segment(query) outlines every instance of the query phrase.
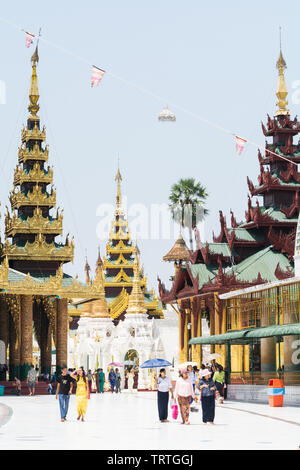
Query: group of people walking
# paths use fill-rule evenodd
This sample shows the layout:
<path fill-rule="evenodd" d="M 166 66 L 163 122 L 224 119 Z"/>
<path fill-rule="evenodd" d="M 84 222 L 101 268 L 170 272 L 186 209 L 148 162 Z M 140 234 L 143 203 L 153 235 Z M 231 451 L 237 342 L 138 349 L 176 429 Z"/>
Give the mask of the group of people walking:
<path fill-rule="evenodd" d="M 201 399 L 202 417 L 203 424 L 214 424 L 215 412 L 215 402 L 217 398 L 219 403 L 223 403 L 225 382 L 225 373 L 222 366 L 218 364 L 213 364 L 213 366 L 208 366 L 202 365 L 200 370 L 190 365 L 186 368 L 181 369 L 180 376 L 176 382 L 174 391 L 170 379 L 167 377 L 165 369 L 161 369 L 157 380 L 158 408 L 159 418 L 161 422 L 168 422 L 168 411 L 169 395 L 171 392 L 171 396 L 174 401 L 174 405 L 178 403 L 183 424 L 190 425 L 189 417 L 191 408 L 192 401 L 198 402 Z"/>
<path fill-rule="evenodd" d="M 61 420 L 63 422 L 67 420 L 67 414 L 68 412 L 70 395 L 72 394 L 74 384 L 76 384 L 76 395 L 77 419 L 83 422 L 86 414 L 88 400 L 90 393 L 87 375 L 82 367 L 69 373 L 66 365 L 62 365 L 62 374 L 57 377 L 56 399 L 58 399 L 60 408 Z"/>

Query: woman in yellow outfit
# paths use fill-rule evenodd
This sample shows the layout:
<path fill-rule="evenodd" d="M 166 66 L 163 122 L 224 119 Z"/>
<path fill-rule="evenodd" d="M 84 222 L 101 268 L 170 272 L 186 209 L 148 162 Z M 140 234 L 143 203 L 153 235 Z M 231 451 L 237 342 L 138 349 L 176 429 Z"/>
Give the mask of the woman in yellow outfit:
<path fill-rule="evenodd" d="M 86 376 L 85 375 L 83 368 L 81 368 L 71 373 L 71 377 L 75 379 L 77 383 L 76 395 L 76 399 L 77 411 L 78 415 L 77 419 L 78 421 L 81 417 L 81 421 L 84 421 L 84 419 L 86 412 L 87 408 L 88 392 L 88 380 Z"/>

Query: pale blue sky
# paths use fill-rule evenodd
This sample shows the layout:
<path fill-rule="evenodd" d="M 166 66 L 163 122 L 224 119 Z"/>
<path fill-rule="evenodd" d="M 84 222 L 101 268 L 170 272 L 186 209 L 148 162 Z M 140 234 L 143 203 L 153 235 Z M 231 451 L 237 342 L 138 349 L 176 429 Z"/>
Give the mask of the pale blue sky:
<path fill-rule="evenodd" d="M 209 194 L 207 205 L 210 213 L 206 221 L 206 235 L 210 240 L 212 230 L 219 232 L 218 212 L 221 208 L 228 217 L 231 207 L 240 221 L 248 204 L 246 175 L 255 181 L 259 170 L 255 147 L 249 147 L 241 158 L 236 155 L 233 138 L 175 109 L 177 120 L 175 124 L 157 122 L 157 115 L 166 103 L 175 103 L 263 145 L 264 140 L 259 123 L 275 110 L 277 73 L 275 66 L 279 51 L 278 26 L 282 25 L 283 51 L 288 67 L 286 75 L 291 113 L 298 114 L 299 106 L 291 102 L 292 83 L 300 79 L 299 54 L 299 1 L 290 1 L 288 6 L 281 1 L 216 1 L 212 2 L 167 0 L 146 2 L 142 0 L 112 1 L 12 1 L 1 7 L 1 16 L 32 32 L 41 27 L 43 37 L 68 49 L 101 67 L 165 98 L 160 102 L 132 87 L 107 75 L 97 89 L 90 88 L 90 66 L 41 41 L 38 72 L 41 97 L 40 116 L 47 129 L 47 141 L 50 146 L 49 163 L 54 166 L 54 178 L 59 206 L 64 207 L 64 233 L 74 234 L 76 243 L 75 264 L 66 266 L 65 271 L 83 277 L 84 255 L 87 248 L 89 264 L 94 268 L 99 241 L 96 235 L 96 210 L 100 203 L 113 203 L 115 196 L 115 176 L 118 152 L 123 179 L 123 192 L 127 195 L 129 204 L 140 203 L 147 204 L 168 202 L 170 186 L 181 177 L 194 177 L 207 187 Z M 0 106 L 1 133 L 0 146 L 0 167 L 2 174 L 0 193 L 3 214 L 12 185 L 13 170 L 17 162 L 17 149 L 20 144 L 21 126 L 27 115 L 31 49 L 25 49 L 25 34 L 0 21 L 0 79 L 6 82 L 8 103 Z M 166 282 L 174 267 L 160 261 L 174 241 L 140 241 L 142 258 L 149 281 L 149 287 L 157 287 L 156 278 L 158 273 Z M 102 254 L 106 246 L 103 239 L 100 243 Z M 1 227 L 3 240 L 4 218 L 2 214 Z"/>

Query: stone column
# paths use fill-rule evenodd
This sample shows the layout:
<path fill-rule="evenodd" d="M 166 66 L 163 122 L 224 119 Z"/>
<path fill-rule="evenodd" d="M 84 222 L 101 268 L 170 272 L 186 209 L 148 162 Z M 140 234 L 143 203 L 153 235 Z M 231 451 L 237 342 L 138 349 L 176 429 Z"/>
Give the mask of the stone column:
<path fill-rule="evenodd" d="M 68 355 L 68 316 L 67 299 L 58 299 L 56 304 L 57 306 L 57 312 L 56 335 L 56 370 L 57 374 L 61 374 L 61 368 L 63 364 L 67 364 Z"/>
<path fill-rule="evenodd" d="M 15 326 L 14 321 L 11 315 L 9 315 L 9 380 L 14 380 L 14 376 L 20 378 L 20 338 L 17 337 L 16 327 Z"/>
<path fill-rule="evenodd" d="M 3 358 L 0 358 L 0 363 L 8 364 L 7 363 L 7 352 L 9 336 L 9 319 L 7 307 L 5 298 L 2 294 L 0 297 L 0 341 L 2 341 L 3 347 Z M 0 371 L 0 380 L 6 380 L 6 374 L 5 372 L 1 373 Z"/>
<path fill-rule="evenodd" d="M 20 376 L 21 380 L 26 380 L 28 372 L 32 363 L 33 351 L 33 304 L 31 295 L 21 295 L 21 346 L 20 369 Z"/>

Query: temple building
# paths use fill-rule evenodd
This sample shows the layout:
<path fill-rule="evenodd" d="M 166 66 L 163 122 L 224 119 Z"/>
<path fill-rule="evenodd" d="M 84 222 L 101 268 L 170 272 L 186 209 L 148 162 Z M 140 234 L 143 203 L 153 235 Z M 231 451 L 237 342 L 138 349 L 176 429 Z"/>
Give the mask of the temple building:
<path fill-rule="evenodd" d="M 294 265 L 293 261 L 296 229 L 299 212 L 300 173 L 297 166 L 300 161 L 300 145 L 293 139 L 300 133 L 300 124 L 296 118 L 292 119 L 287 108 L 287 92 L 284 75 L 286 65 L 281 50 L 276 66 L 279 74 L 276 94 L 278 99 L 276 112 L 273 118 L 268 116 L 266 125 L 262 124 L 263 135 L 267 138 L 264 154 L 258 151 L 260 171 L 257 186 L 248 179 L 249 192 L 247 208 L 244 221 L 238 222 L 231 210 L 231 223 L 229 227 L 225 217 L 220 210 L 220 232 L 218 236 L 213 235 L 213 242 L 203 243 L 198 239 L 196 250 L 190 254 L 182 239 L 178 240 L 173 248 L 163 259 L 175 262 L 175 271 L 172 286 L 168 290 L 159 279 L 159 291 L 163 304 L 172 304 L 177 310 L 179 321 L 179 339 L 180 361 L 192 360 L 202 363 L 202 344 L 211 344 L 211 352 L 218 352 L 221 356 L 219 362 L 227 366 L 229 359 L 224 343 L 203 340 L 197 343 L 193 338 L 201 338 L 203 321 L 209 325 L 211 336 L 221 335 L 231 330 L 270 325 L 276 318 L 260 311 L 259 320 L 253 320 L 254 311 L 245 310 L 245 314 L 231 317 L 230 310 L 225 305 L 225 294 L 234 290 L 241 289 L 287 280 L 294 276 Z M 273 339 L 264 338 L 254 351 L 256 364 L 261 372 L 276 371 L 275 345 Z M 253 353 L 247 345 L 239 344 L 233 348 L 231 356 L 231 370 L 244 370 L 245 363 L 249 369 L 249 355 Z M 262 205 L 257 199 L 253 201 L 254 196 L 262 196 Z"/>
<path fill-rule="evenodd" d="M 55 215 L 50 215 L 56 206 L 56 192 L 53 188 L 53 169 L 46 165 L 48 161 L 49 147 L 45 146 L 46 134 L 45 128 L 40 126 L 39 109 L 39 95 L 37 75 L 38 47 L 32 57 L 32 71 L 29 95 L 29 114 L 26 126 L 22 128 L 21 143 L 18 153 L 18 162 L 14 173 L 13 188 L 10 194 L 10 211 L 7 207 L 5 222 L 5 241 L 1 247 L 0 288 L 0 347 L 2 354 L 0 361 L 3 365 L 8 363 L 10 381 L 16 376 L 24 380 L 33 361 L 33 340 L 37 342 L 40 353 L 40 372 L 51 373 L 52 349 L 56 349 L 56 365 L 58 373 L 62 364 L 67 362 L 68 354 L 68 299 L 93 295 L 96 299 L 101 297 L 101 280 L 98 276 L 92 285 L 87 286 L 63 272 L 63 264 L 73 260 L 74 254 L 74 239 L 70 241 L 68 235 L 63 243 L 55 241 L 57 236 L 62 235 L 63 225 L 63 213 L 57 210 Z M 5 373 L 0 378 L 5 380 Z"/>
<path fill-rule="evenodd" d="M 165 357 L 171 361 L 176 360 L 178 353 L 177 342 L 169 341 L 163 331 L 166 324 L 170 325 L 174 316 L 171 312 L 163 312 L 160 299 L 156 297 L 154 291 L 147 291 L 147 279 L 140 264 L 138 247 L 132 242 L 127 220 L 122 206 L 121 179 L 119 168 L 116 175 L 117 190 L 115 214 L 112 223 L 109 239 L 106 246 L 106 255 L 101 258 L 99 249 L 96 265 L 96 274 L 102 277 L 105 288 L 105 296 L 99 300 L 87 299 L 75 301 L 69 310 L 69 314 L 74 320 L 71 325 L 70 334 L 69 363 L 74 365 L 81 365 L 91 368 L 100 367 L 105 368 L 111 362 L 116 361 L 122 363 L 126 360 L 134 359 L 137 365 L 150 358 L 157 357 Z M 147 377 L 145 371 L 140 371 L 137 387 L 144 389 L 147 385 Z M 87 283 L 91 282 L 89 265 L 86 261 L 85 269 Z M 174 322 L 173 329 L 178 329 Z"/>

